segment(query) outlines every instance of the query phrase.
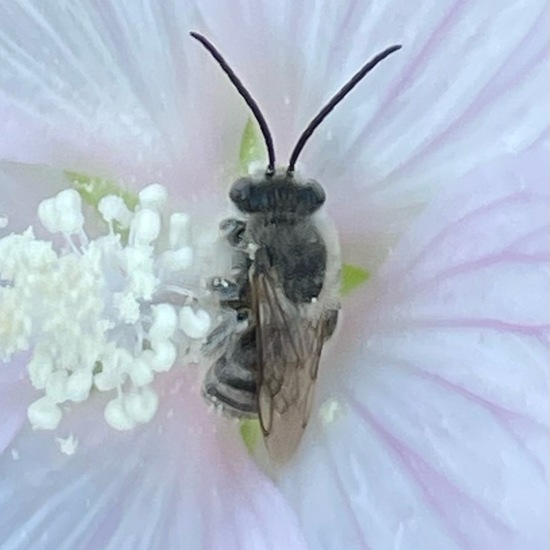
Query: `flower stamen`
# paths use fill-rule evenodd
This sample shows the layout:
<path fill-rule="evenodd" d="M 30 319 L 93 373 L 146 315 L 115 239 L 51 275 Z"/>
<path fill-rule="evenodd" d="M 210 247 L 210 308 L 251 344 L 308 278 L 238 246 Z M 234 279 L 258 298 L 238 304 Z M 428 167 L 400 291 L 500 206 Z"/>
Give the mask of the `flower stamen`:
<path fill-rule="evenodd" d="M 62 235 L 65 245 L 55 249 L 51 242 L 36 239 L 32 226 L 21 234 L 12 234 L 0 240 L 0 304 L 3 314 L 0 324 L 0 356 L 5 362 L 18 352 L 31 351 L 28 372 L 31 385 L 44 394 L 28 407 L 28 418 L 35 429 L 56 429 L 69 403 L 80 403 L 96 392 L 115 392 L 103 411 L 106 422 L 115 429 L 126 430 L 150 421 L 155 416 L 159 400 L 152 386 L 156 376 L 171 369 L 178 362 L 192 362 L 191 353 L 199 349 L 211 326 L 211 313 L 199 305 L 199 286 L 182 285 L 179 281 L 189 279 L 196 254 L 191 244 L 189 215 L 180 211 L 166 216 L 167 191 L 162 185 L 154 184 L 140 190 L 135 210 L 131 210 L 119 195 L 106 195 L 97 204 L 97 210 L 107 225 L 108 233 L 91 240 L 85 232 L 81 197 L 75 189 L 68 189 L 40 203 L 37 216 L 49 233 Z"/>

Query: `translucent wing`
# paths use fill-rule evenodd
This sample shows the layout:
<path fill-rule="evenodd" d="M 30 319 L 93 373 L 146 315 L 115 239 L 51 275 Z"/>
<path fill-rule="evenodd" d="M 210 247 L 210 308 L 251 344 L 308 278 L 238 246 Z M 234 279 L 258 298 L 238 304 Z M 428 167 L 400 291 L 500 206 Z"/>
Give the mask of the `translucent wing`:
<path fill-rule="evenodd" d="M 267 273 L 252 274 L 253 307 L 255 311 L 257 343 L 259 363 L 258 411 L 267 449 L 274 462 L 281 464 L 287 461 L 297 448 L 309 418 L 322 347 L 329 334 L 329 321 L 323 317 L 315 318 L 307 315 L 308 305 L 296 305 L 286 298 L 283 291 Z"/>

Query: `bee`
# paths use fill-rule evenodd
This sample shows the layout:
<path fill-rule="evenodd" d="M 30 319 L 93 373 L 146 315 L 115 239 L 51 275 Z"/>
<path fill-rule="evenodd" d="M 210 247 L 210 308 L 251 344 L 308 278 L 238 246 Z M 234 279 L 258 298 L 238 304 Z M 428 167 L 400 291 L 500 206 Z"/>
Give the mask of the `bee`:
<path fill-rule="evenodd" d="M 276 170 L 274 144 L 267 123 L 256 102 L 214 45 L 198 32 L 189 33 L 212 55 L 251 110 L 262 132 L 268 155 L 268 164 L 265 171 L 237 180 L 230 189 L 229 197 L 242 216 L 224 220 L 219 228 L 231 247 L 234 278 L 215 277 L 210 286 L 218 294 L 221 307 L 231 314 L 210 335 L 205 346 L 206 353 L 223 350 L 205 376 L 202 393 L 227 413 L 239 417 L 258 417 L 268 452 L 273 462 L 279 465 L 287 462 L 297 449 L 309 419 L 323 346 L 336 329 L 339 311 L 340 263 L 337 239 L 319 220 L 318 213 L 325 201 L 325 192 L 317 181 L 300 179 L 295 173 L 296 163 L 307 141 L 329 113 L 376 65 L 402 47 L 398 44 L 387 48 L 368 62 L 337 92 L 313 119 L 298 139 L 286 168 Z"/>

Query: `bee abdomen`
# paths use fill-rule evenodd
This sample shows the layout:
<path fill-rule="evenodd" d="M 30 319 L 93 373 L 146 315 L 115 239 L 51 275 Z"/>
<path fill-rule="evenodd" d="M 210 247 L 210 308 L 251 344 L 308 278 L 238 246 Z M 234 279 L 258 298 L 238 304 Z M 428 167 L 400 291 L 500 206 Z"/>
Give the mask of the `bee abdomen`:
<path fill-rule="evenodd" d="M 257 385 L 255 372 L 234 361 L 229 361 L 223 355 L 210 369 L 206 376 L 203 389 L 206 396 L 217 405 L 221 406 L 224 412 L 233 416 L 251 416 L 257 414 Z"/>

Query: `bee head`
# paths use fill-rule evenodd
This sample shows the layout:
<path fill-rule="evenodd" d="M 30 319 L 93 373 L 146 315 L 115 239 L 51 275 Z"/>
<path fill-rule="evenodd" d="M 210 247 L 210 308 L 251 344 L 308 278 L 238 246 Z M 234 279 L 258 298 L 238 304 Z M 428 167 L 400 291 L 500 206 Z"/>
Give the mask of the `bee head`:
<path fill-rule="evenodd" d="M 251 214 L 276 214 L 300 216 L 309 216 L 316 212 L 325 202 L 325 193 L 320 184 L 313 180 L 302 182 L 296 181 L 292 175 L 285 173 L 259 179 L 248 177 L 241 178 L 234 183 L 229 194 L 231 200 L 241 212 Z"/>

